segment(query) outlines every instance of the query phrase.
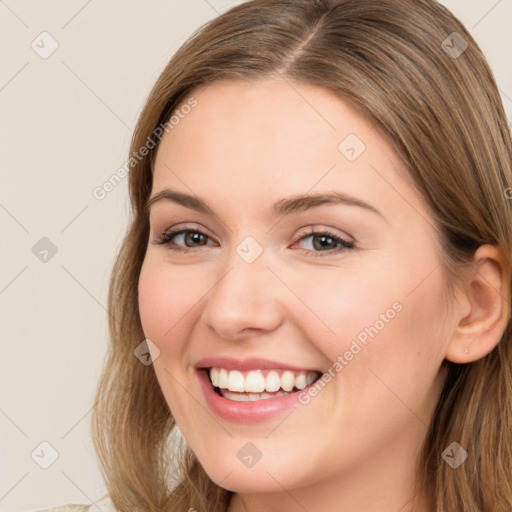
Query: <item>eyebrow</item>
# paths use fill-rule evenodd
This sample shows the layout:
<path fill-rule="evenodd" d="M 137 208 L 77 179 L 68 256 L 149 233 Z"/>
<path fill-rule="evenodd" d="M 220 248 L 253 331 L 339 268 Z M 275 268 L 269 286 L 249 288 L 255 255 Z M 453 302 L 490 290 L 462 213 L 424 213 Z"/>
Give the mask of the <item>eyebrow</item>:
<path fill-rule="evenodd" d="M 357 198 L 344 193 L 336 192 L 330 192 L 326 193 L 321 193 L 301 195 L 296 195 L 281 199 L 277 201 L 273 204 L 272 211 L 275 216 L 284 216 L 305 211 L 312 208 L 326 204 L 341 204 L 358 207 L 374 213 L 386 220 L 383 214 L 375 207 Z M 207 203 L 197 197 L 165 188 L 151 197 L 145 204 L 146 211 L 149 211 L 152 206 L 157 203 L 163 201 L 168 201 L 176 203 L 188 208 L 210 215 L 215 215 Z"/>

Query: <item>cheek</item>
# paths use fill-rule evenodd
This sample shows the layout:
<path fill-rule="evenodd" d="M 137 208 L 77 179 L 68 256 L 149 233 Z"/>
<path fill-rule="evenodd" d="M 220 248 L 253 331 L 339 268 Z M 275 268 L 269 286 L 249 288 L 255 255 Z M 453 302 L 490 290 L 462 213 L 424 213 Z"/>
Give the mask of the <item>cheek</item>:
<path fill-rule="evenodd" d="M 288 283 L 308 308 L 297 302 L 294 321 L 304 330 L 305 337 L 314 343 L 318 343 L 321 350 L 332 361 L 349 349 L 353 340 L 357 340 L 362 347 L 375 333 L 384 330 L 401 314 L 400 295 L 394 282 L 383 282 L 383 273 L 381 268 L 372 269 L 368 266 L 356 265 L 349 268 L 332 269 L 325 272 L 311 271 L 311 279 L 305 279 L 306 273 L 296 276 L 289 275 Z"/>
<path fill-rule="evenodd" d="M 382 322 L 375 321 L 378 317 L 370 318 L 363 331 L 368 334 L 367 343 L 359 355 L 361 364 L 359 375 L 362 382 L 365 374 L 375 400 L 373 407 L 385 414 L 382 408 L 388 407 L 397 411 L 406 404 L 414 410 L 427 423 L 433 402 L 437 396 L 438 386 L 440 382 L 439 371 L 444 355 L 444 347 L 448 334 L 443 329 L 443 284 L 441 272 L 438 268 L 416 288 L 410 285 L 411 280 L 402 278 L 389 287 L 389 298 L 380 303 L 385 306 L 394 299 L 399 306 L 392 314 L 383 313 Z"/>
<path fill-rule="evenodd" d="M 157 346 L 160 352 L 159 356 L 154 360 L 153 367 L 167 403 L 176 421 L 187 430 L 186 410 L 190 399 L 188 394 L 183 394 L 181 383 L 185 374 L 184 357 L 187 347 L 187 331 L 191 322 L 198 321 L 194 312 L 194 306 L 205 292 L 200 287 L 200 281 L 195 272 L 188 270 L 186 266 L 175 268 L 149 252 L 141 268 L 138 286 L 138 300 L 141 322 L 145 336 Z"/>
<path fill-rule="evenodd" d="M 138 296 L 140 316 L 145 335 L 159 346 L 167 340 L 180 338 L 176 335 L 194 316 L 194 306 L 199 305 L 198 301 L 206 292 L 204 282 L 198 275 L 197 271 L 182 265 L 174 270 L 169 264 L 158 260 L 149 254 L 143 263 L 139 279 Z M 163 346 L 159 349 L 169 348 Z"/>
<path fill-rule="evenodd" d="M 401 261 L 398 257 L 383 260 L 377 265 L 369 265 L 360 271 L 354 268 L 337 278 L 334 271 L 332 281 L 326 280 L 305 295 L 312 309 L 322 311 L 319 315 L 335 334 L 330 333 L 318 344 L 330 361 L 340 363 L 331 369 L 337 375 L 343 375 L 343 379 L 335 379 L 335 386 L 351 401 L 355 396 L 372 395 L 377 398 L 374 405 L 377 409 L 389 399 L 397 401 L 391 390 L 414 403 L 420 402 L 431 392 L 444 356 L 444 346 L 449 334 L 444 328 L 443 294 L 444 285 L 440 268 L 431 272 L 436 260 L 421 261 L 417 267 L 405 259 Z M 311 340 L 320 340 L 320 336 L 311 329 L 308 333 Z"/>

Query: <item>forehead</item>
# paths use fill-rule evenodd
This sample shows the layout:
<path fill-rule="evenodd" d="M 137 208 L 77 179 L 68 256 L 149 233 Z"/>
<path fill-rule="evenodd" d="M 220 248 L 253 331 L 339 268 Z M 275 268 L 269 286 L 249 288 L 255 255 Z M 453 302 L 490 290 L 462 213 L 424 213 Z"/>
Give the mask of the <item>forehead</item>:
<path fill-rule="evenodd" d="M 322 87 L 295 83 L 279 77 L 260 81 L 218 81 L 194 90 L 190 95 L 196 102 L 194 108 L 183 110 L 177 123 L 162 137 L 155 164 L 153 190 L 158 191 L 166 186 L 203 196 L 215 191 L 219 201 L 229 202 L 234 196 L 240 200 L 254 198 L 276 200 L 284 195 L 304 193 L 313 189 L 315 193 L 334 189 L 358 196 L 383 210 L 396 204 L 398 188 L 410 187 L 404 180 L 403 166 L 391 147 L 373 124 L 334 93 Z"/>
<path fill-rule="evenodd" d="M 198 88 L 191 95 L 198 103 L 188 114 L 179 116 L 179 125 L 172 128 L 174 145 L 195 145 L 203 148 L 231 146 L 231 150 L 240 149 L 250 155 L 251 150 L 269 155 L 276 150 L 282 154 L 285 149 L 290 151 L 282 157 L 291 158 L 296 154 L 304 152 L 303 142 L 307 142 L 316 152 L 337 150 L 338 140 L 342 135 L 351 133 L 361 138 L 374 127 L 362 114 L 356 112 L 330 90 L 316 86 L 296 83 L 280 77 L 256 81 L 223 80 Z M 384 145 L 375 130 L 371 143 Z M 235 149 L 230 142 L 234 140 L 238 143 Z"/>

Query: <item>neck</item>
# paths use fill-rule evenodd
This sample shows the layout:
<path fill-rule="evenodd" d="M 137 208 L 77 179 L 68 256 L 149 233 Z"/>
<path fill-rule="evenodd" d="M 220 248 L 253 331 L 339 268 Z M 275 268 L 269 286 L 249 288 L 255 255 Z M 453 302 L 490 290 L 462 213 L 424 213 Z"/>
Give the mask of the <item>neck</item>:
<path fill-rule="evenodd" d="M 316 500 L 313 496 L 305 500 L 292 490 L 281 494 L 264 495 L 252 494 L 233 494 L 227 512 L 257 512 L 263 510 L 267 512 L 300 512 L 318 510 L 325 512 L 339 512 L 341 503 L 345 503 L 342 496 L 333 497 L 329 495 L 320 500 Z M 352 506 L 345 506 L 342 512 L 436 512 L 433 500 L 423 493 L 412 495 L 407 493 L 401 498 L 397 495 L 393 498 L 387 496 L 385 500 L 386 505 L 378 501 L 378 497 L 369 496 L 373 504 L 369 505 L 369 500 L 365 500 L 358 503 L 351 501 Z M 313 509 L 312 504 L 316 501 L 322 502 Z"/>
<path fill-rule="evenodd" d="M 417 475 L 419 459 L 419 452 L 412 458 L 410 450 L 401 450 L 400 446 L 387 444 L 380 452 L 374 452 L 371 460 L 361 461 L 357 467 L 352 466 L 332 475 L 326 479 L 300 487 L 288 488 L 279 484 L 280 490 L 275 492 L 259 493 L 255 492 L 234 494 L 228 508 L 228 512 L 259 512 L 263 509 L 267 512 L 299 512 L 319 510 L 323 512 L 339 512 L 341 503 L 344 503 L 343 512 L 436 512 L 431 495 L 418 483 Z M 279 482 L 275 475 L 270 475 L 275 482 Z"/>

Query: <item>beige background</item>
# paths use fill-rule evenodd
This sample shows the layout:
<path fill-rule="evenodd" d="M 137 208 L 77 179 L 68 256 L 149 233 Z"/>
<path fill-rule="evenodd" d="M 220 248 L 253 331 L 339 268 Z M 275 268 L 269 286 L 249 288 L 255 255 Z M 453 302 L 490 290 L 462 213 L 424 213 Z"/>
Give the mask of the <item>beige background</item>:
<path fill-rule="evenodd" d="M 101 201 L 92 196 L 94 188 L 102 185 L 126 160 L 132 129 L 152 84 L 175 50 L 197 27 L 240 1 L 214 0 L 122 1 L 78 0 L 44 1 L 0 0 L 1 63 L 0 74 L 1 183 L 0 194 L 0 223 L 2 230 L 0 278 L 0 303 L 2 335 L 0 365 L 0 511 L 29 511 L 64 503 L 92 503 L 106 490 L 89 437 L 90 414 L 95 388 L 107 344 L 106 304 L 110 270 L 126 226 L 128 209 L 126 179 Z M 467 25 L 491 63 L 510 119 L 512 115 L 512 31 L 512 0 L 445 0 L 445 4 Z M 52 449 L 41 442 L 49 443 L 58 457 L 46 470 L 39 466 L 52 462 Z M 38 242 L 45 236 L 58 251 L 53 255 L 48 241 Z M 49 56 L 45 55 L 58 43 L 58 49 Z"/>

